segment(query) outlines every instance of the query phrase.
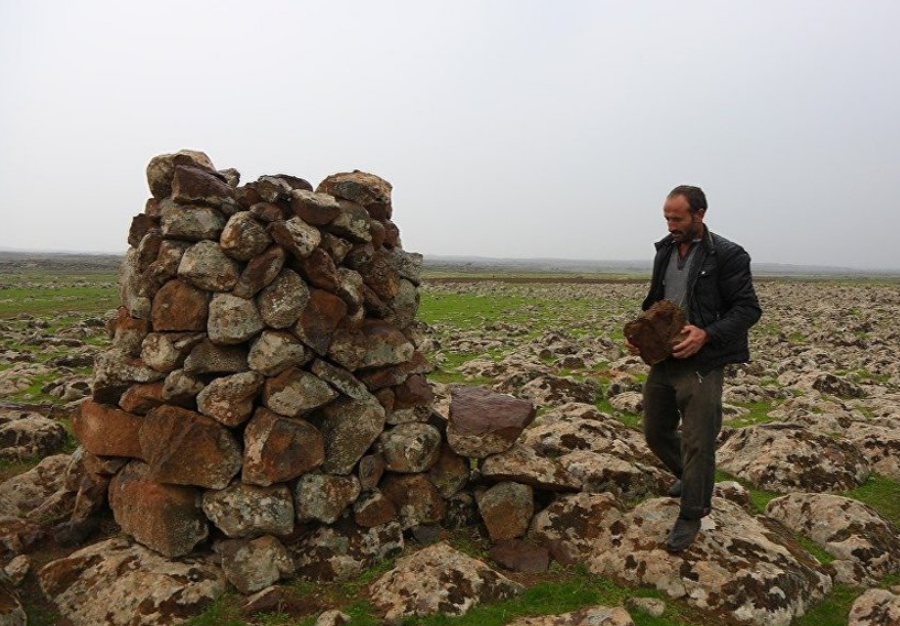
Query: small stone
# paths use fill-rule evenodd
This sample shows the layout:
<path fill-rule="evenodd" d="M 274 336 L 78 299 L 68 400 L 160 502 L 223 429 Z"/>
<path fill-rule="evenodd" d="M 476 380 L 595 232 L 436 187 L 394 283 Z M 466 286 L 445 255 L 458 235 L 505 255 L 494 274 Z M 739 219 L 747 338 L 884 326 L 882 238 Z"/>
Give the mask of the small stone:
<path fill-rule="evenodd" d="M 315 226 L 322 226 L 331 222 L 340 213 L 341 208 L 333 196 L 323 193 L 319 193 L 303 190 L 294 190 L 290 194 L 292 208 L 295 214 L 305 222 Z"/>
<path fill-rule="evenodd" d="M 268 408 L 282 415 L 289 417 L 299 417 L 330 402 L 339 396 L 333 388 L 313 374 L 293 367 L 286 370 L 277 376 L 266 380 L 263 396 L 263 404 Z"/>
<path fill-rule="evenodd" d="M 546 547 L 535 545 L 519 539 L 509 539 L 495 543 L 490 552 L 491 558 L 504 568 L 509 570 L 518 572 L 539 573 L 546 572 L 549 567 L 550 559 L 550 552 Z"/>
<path fill-rule="evenodd" d="M 285 418 L 265 408 L 258 408 L 246 428 L 244 434 L 244 458 L 242 480 L 246 483 L 265 487 L 277 483 L 289 481 L 321 465 L 325 458 L 325 452 L 322 434 L 311 424 L 299 418 Z"/>
<path fill-rule="evenodd" d="M 222 567 L 227 578 L 241 593 L 248 594 L 268 587 L 282 578 L 290 576 L 294 571 L 293 561 L 284 546 L 274 537 L 267 535 L 252 540 L 242 539 L 233 539 L 222 541 L 216 544 L 215 549 L 222 559 Z"/>
<path fill-rule="evenodd" d="M 220 244 L 224 253 L 230 257 L 239 261 L 248 261 L 262 253 L 271 245 L 272 241 L 264 226 L 259 223 L 249 211 L 243 211 L 234 214 L 228 221 L 221 235 Z"/>
<path fill-rule="evenodd" d="M 204 340 L 192 349 L 184 364 L 185 373 L 193 376 L 211 374 L 230 374 L 248 370 L 248 356 L 245 348 L 238 346 L 222 346 L 214 344 L 208 340 Z"/>
<path fill-rule="evenodd" d="M 252 258 L 244 269 L 232 291 L 233 295 L 244 298 L 252 298 L 260 291 L 274 280 L 280 274 L 286 259 L 286 251 L 278 245 L 273 245 L 262 253 Z"/>
<path fill-rule="evenodd" d="M 255 398 L 264 381 L 264 376 L 255 372 L 245 372 L 214 379 L 197 395 L 197 404 L 199 412 L 215 419 L 226 426 L 234 427 L 249 419 L 253 412 Z"/>
<path fill-rule="evenodd" d="M 178 277 L 195 287 L 210 292 L 227 292 L 232 290 L 236 285 L 241 274 L 240 267 L 237 262 L 226 255 L 220 245 L 212 241 L 201 241 L 187 249 L 183 255 L 178 270 Z M 172 329 L 170 330 L 196 330 L 195 329 Z M 155 327 L 156 330 L 168 330 L 160 329 Z"/>
<path fill-rule="evenodd" d="M 533 490 L 528 486 L 513 482 L 502 482 L 485 491 L 477 500 L 480 513 L 492 540 L 499 541 L 523 536 L 527 531 L 534 512 Z"/>
<path fill-rule="evenodd" d="M 223 293 L 219 293 L 214 295 L 210 303 L 207 331 L 210 339 L 214 344 L 231 345 L 242 343 L 254 337 L 264 329 L 265 325 L 254 301 Z"/>
<path fill-rule="evenodd" d="M 308 224 L 297 216 L 288 220 L 271 223 L 268 227 L 268 232 L 274 240 L 297 258 L 302 258 L 311 254 L 321 241 L 321 235 L 318 229 Z"/>
<path fill-rule="evenodd" d="M 294 498 L 297 521 L 302 523 L 316 521 L 328 524 L 334 523 L 341 515 L 360 495 L 360 484 L 356 476 L 337 476 L 315 472 L 307 472 L 300 477 L 294 487 Z"/>
<path fill-rule="evenodd" d="M 627 608 L 641 612 L 654 617 L 660 617 L 664 614 L 666 606 L 664 601 L 656 598 L 638 597 L 629 597 L 626 601 Z"/>
<path fill-rule="evenodd" d="M 276 376 L 293 366 L 303 366 L 312 358 L 312 354 L 291 332 L 265 330 L 252 344 L 248 358 L 249 369 L 271 377 Z"/>

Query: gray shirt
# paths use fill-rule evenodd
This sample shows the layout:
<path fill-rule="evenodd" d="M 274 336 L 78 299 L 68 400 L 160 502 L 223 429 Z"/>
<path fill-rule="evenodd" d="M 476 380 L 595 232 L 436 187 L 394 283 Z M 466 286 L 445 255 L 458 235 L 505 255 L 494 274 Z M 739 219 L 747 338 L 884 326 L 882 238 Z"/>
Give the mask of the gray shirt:
<path fill-rule="evenodd" d="M 691 266 L 696 255 L 692 254 L 696 245 L 692 244 L 685 259 L 680 258 L 677 245 L 673 247 L 663 281 L 665 299 L 670 300 L 682 309 L 688 322 L 690 322 L 688 309 L 686 301 L 688 281 Z"/>

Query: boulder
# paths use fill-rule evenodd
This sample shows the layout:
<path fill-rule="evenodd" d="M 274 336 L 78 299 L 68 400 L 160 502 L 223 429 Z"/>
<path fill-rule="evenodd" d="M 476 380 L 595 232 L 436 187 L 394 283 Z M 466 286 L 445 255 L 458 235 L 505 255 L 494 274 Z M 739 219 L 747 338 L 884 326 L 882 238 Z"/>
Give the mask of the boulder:
<path fill-rule="evenodd" d="M 249 211 L 242 211 L 231 216 L 225 226 L 220 239 L 221 248 L 226 255 L 238 261 L 248 261 L 262 253 L 271 245 L 272 241 L 264 226 L 257 221 Z"/>
<path fill-rule="evenodd" d="M 207 241 L 211 243 L 218 239 L 226 223 L 224 214 L 216 209 L 208 207 L 201 207 L 183 206 L 167 201 L 161 204 L 161 221 L 160 226 L 163 238 L 194 242 Z"/>
<path fill-rule="evenodd" d="M 671 474 L 665 470 L 639 462 L 627 460 L 613 454 L 586 450 L 577 450 L 557 458 L 559 464 L 570 474 L 581 482 L 583 491 L 594 493 L 608 492 L 626 499 L 635 499 L 658 494 L 672 482 Z"/>
<path fill-rule="evenodd" d="M 183 254 L 178 270 L 178 277 L 197 288 L 209 292 L 228 292 L 235 286 L 240 276 L 240 267 L 236 261 L 226 255 L 220 245 L 212 241 L 203 241 L 189 247 Z M 196 330 L 195 329 L 172 329 L 170 330 Z"/>
<path fill-rule="evenodd" d="M 766 506 L 766 515 L 776 519 L 793 531 L 808 537 L 837 559 L 830 564 L 836 571 L 835 581 L 853 586 L 874 585 L 885 576 L 900 570 L 900 538 L 891 524 L 870 507 L 858 501 L 840 496 L 828 494 L 804 494 L 796 493 L 774 499 Z"/>
<path fill-rule="evenodd" d="M 298 521 L 302 523 L 316 521 L 328 524 L 334 523 L 341 515 L 360 495 L 360 483 L 356 476 L 336 476 L 319 472 L 307 472 L 298 479 L 293 489 L 296 515 Z"/>
<path fill-rule="evenodd" d="M 814 433 L 798 425 L 771 423 L 723 432 L 724 442 L 716 454 L 719 467 L 753 484 L 756 488 L 781 492 L 803 491 L 816 492 L 848 490 L 862 484 L 869 476 L 870 466 L 860 452 L 850 443 Z"/>
<path fill-rule="evenodd" d="M 291 367 L 275 377 L 268 378 L 265 383 L 262 400 L 264 406 L 275 412 L 288 417 L 299 417 L 327 404 L 338 397 L 338 393 L 325 382 L 310 372 L 295 367 Z"/>
<path fill-rule="evenodd" d="M 179 557 L 190 553 L 197 544 L 205 540 L 208 534 L 208 522 L 201 508 L 201 491 L 192 487 L 161 484 L 151 477 L 149 466 L 139 461 L 132 461 L 113 478 L 109 488 L 109 502 L 116 521 L 122 529 L 142 544 L 168 557 Z"/>
<path fill-rule="evenodd" d="M 478 508 L 492 541 L 500 541 L 524 536 L 528 529 L 534 512 L 534 501 L 531 487 L 517 483 L 508 481 L 496 484 L 477 497 Z"/>
<path fill-rule="evenodd" d="M 287 220 L 272 222 L 268 227 L 268 232 L 275 241 L 293 255 L 298 258 L 308 257 L 321 242 L 321 232 L 316 228 L 308 224 L 297 216 Z"/>
<path fill-rule="evenodd" d="M 607 493 L 599 494 L 580 493 L 560 496 L 549 506 L 535 515 L 532 520 L 527 536 L 532 542 L 548 547 L 556 560 L 564 564 L 582 563 L 593 554 L 593 544 L 605 528 L 615 527 L 623 517 L 622 507 L 616 498 Z"/>
<path fill-rule="evenodd" d="M 439 430 L 431 425 L 413 422 L 399 425 L 385 431 L 379 436 L 377 445 L 384 457 L 387 470 L 400 473 L 413 473 L 426 471 L 436 463 L 440 455 L 442 438 Z"/>
<path fill-rule="evenodd" d="M 679 503 L 670 497 L 645 501 L 612 523 L 604 524 L 599 530 L 588 559 L 589 568 L 595 574 L 613 577 L 625 584 L 653 586 L 673 598 L 680 598 L 701 610 L 725 615 L 739 623 L 786 626 L 831 591 L 832 581 L 825 569 L 803 549 L 783 527 L 762 517 L 754 517 L 727 500 L 713 499 L 712 515 L 703 518 L 700 533 L 688 549 L 676 555 L 660 548 L 678 514 Z"/>
<path fill-rule="evenodd" d="M 441 541 L 397 560 L 395 568 L 387 572 L 370 586 L 370 599 L 388 621 L 415 616 L 425 616 L 439 613 L 449 615 L 463 615 L 475 606 L 507 599 L 524 592 L 523 586 L 508 579 L 478 560 L 463 554 Z"/>
<path fill-rule="evenodd" d="M 27 411 L 18 413 L 14 419 L 7 420 L 0 414 L 0 458 L 18 460 L 34 456 L 44 457 L 59 451 L 65 444 L 68 439 L 68 433 L 62 424 L 37 413 Z"/>
<path fill-rule="evenodd" d="M 325 446 L 322 433 L 311 424 L 301 419 L 287 419 L 267 409 L 259 407 L 244 431 L 244 457 L 242 478 L 244 483 L 266 487 L 275 483 L 285 482 L 294 478 L 321 465 L 325 458 Z"/>
<path fill-rule="evenodd" d="M 161 372 L 168 373 L 182 366 L 187 356 L 195 346 L 201 342 L 206 336 L 202 333 L 172 332 L 155 332 L 147 334 L 142 343 L 140 356 L 144 363 L 153 369 Z M 197 324 L 205 331 L 207 322 L 208 310 L 207 304 L 201 317 L 197 318 Z"/>
<path fill-rule="evenodd" d="M 385 422 L 385 411 L 378 403 L 361 402 L 348 398 L 341 398 L 326 406 L 322 411 L 324 417 L 321 428 L 324 437 L 325 459 L 321 469 L 327 473 L 344 475 L 350 473 L 357 462 L 381 433 Z"/>
<path fill-rule="evenodd" d="M 260 315 L 267 326 L 278 329 L 290 327 L 296 322 L 309 300 L 309 291 L 306 284 L 298 274 L 289 269 L 283 269 L 279 275 L 267 286 L 261 290 L 256 299 Z"/>
<path fill-rule="evenodd" d="M 25 517 L 31 511 L 39 506 L 50 496 L 59 490 L 63 485 L 64 471 L 69 461 L 69 455 L 59 454 L 44 458 L 32 469 L 8 479 L 0 484 L 0 515 L 19 517 Z"/>
<path fill-rule="evenodd" d="M 216 344 L 225 345 L 240 344 L 256 336 L 265 328 L 265 324 L 254 301 L 223 293 L 218 293 L 213 296 L 210 303 L 207 330 L 210 341 Z"/>
<path fill-rule="evenodd" d="M 97 403 L 86 399 L 73 415 L 72 422 L 73 430 L 80 443 L 87 451 L 97 455 L 143 458 L 139 438 L 139 432 L 144 419 L 140 416 L 121 410 L 109 405 Z"/>
<path fill-rule="evenodd" d="M 332 526 L 320 526 L 310 534 L 291 546 L 297 568 L 296 574 L 302 578 L 314 581 L 343 581 L 355 578 L 366 569 L 401 552 L 404 546 L 403 534 L 400 524 L 393 522 L 370 528 L 361 528 L 349 520 L 344 519 Z"/>
<path fill-rule="evenodd" d="M 215 551 L 221 556 L 222 568 L 228 581 L 244 594 L 254 593 L 272 585 L 280 579 L 290 576 L 294 570 L 294 563 L 284 546 L 274 537 L 267 535 L 254 539 L 232 539 L 221 541 L 215 545 Z"/>
<path fill-rule="evenodd" d="M 869 463 L 873 471 L 879 474 L 900 481 L 900 431 L 894 428 L 855 422 L 847 430 L 844 435 L 856 448 L 860 450 Z"/>
<path fill-rule="evenodd" d="M 847 626 L 891 626 L 900 623 L 900 595 L 884 589 L 869 589 L 855 600 L 850 610 Z"/>
<path fill-rule="evenodd" d="M 376 175 L 355 170 L 349 173 L 340 173 L 329 176 L 319 183 L 315 191 L 353 202 L 362 206 L 379 205 L 387 207 L 391 205 L 391 195 L 392 187 L 390 183 Z"/>
<path fill-rule="evenodd" d="M 295 366 L 299 367 L 305 365 L 312 357 L 312 353 L 291 333 L 286 331 L 264 330 L 253 342 L 248 355 L 248 364 L 250 369 L 270 377 L 277 376 L 289 368 Z M 318 375 L 314 368 L 313 373 Z"/>
<path fill-rule="evenodd" d="M 225 180 L 223 175 L 205 168 L 188 165 L 176 164 L 172 184 L 172 198 L 177 202 L 215 206 L 230 210 L 234 203 L 234 190 Z"/>
<path fill-rule="evenodd" d="M 42 591 L 55 605 L 63 618 L 75 626 L 94 626 L 98 624 L 117 626 L 149 626 L 181 624 L 221 596 L 225 589 L 225 579 L 220 569 L 200 559 L 171 560 L 124 539 L 114 538 L 89 546 L 66 557 L 49 563 L 39 571 L 39 580 Z"/>
<path fill-rule="evenodd" d="M 202 507 L 205 515 L 230 538 L 246 538 L 270 534 L 282 536 L 290 534 L 294 528 L 294 507 L 290 490 L 287 485 L 281 484 L 264 487 L 255 486 L 236 480 L 223 490 L 208 490 L 203 494 Z"/>
<path fill-rule="evenodd" d="M 531 402 L 494 392 L 485 388 L 461 386 L 452 386 L 451 391 L 451 399 L 449 419 L 447 429 L 447 439 L 454 452 L 464 457 L 481 458 L 508 450 L 534 418 L 536 409 Z"/>
<path fill-rule="evenodd" d="M 534 449 L 522 444 L 515 444 L 506 451 L 486 457 L 482 466 L 482 477 L 495 482 L 506 481 L 512 481 L 533 486 L 539 489 L 551 491 L 579 491 L 582 486 L 581 481 L 570 474 L 553 459 L 540 456 Z"/>
<path fill-rule="evenodd" d="M 250 418 L 254 407 L 254 400 L 264 381 L 264 376 L 255 372 L 245 372 L 213 379 L 197 396 L 197 404 L 199 412 L 212 418 L 226 426 L 233 427 L 238 425 Z"/>

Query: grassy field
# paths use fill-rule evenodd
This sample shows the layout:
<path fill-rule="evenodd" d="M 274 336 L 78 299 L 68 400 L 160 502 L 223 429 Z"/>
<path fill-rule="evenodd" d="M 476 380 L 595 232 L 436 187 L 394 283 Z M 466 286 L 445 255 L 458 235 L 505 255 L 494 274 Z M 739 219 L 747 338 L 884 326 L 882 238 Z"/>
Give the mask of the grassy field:
<path fill-rule="evenodd" d="M 563 332 L 572 337 L 605 337 L 620 342 L 619 324 L 607 325 L 598 311 L 615 299 L 618 307 L 637 308 L 641 289 L 625 290 L 614 295 L 598 296 L 596 292 L 580 292 L 577 281 L 560 293 L 526 285 L 510 293 L 493 293 L 486 285 L 457 290 L 442 282 L 441 288 L 423 288 L 419 318 L 436 328 L 440 336 L 449 337 L 480 330 L 500 322 L 524 327 L 523 342 L 550 332 Z M 64 274 L 35 271 L 0 275 L 0 324 L 19 329 L 30 317 L 47 320 L 50 332 L 68 328 L 87 316 L 100 316 L 118 304 L 116 276 L 108 273 Z M 408 620 L 404 624 L 441 625 L 504 625 L 517 616 L 559 613 L 592 604 L 622 604 L 629 596 L 664 597 L 654 590 L 629 588 L 592 575 L 581 569 L 555 565 L 544 575 L 520 576 L 530 587 L 524 595 L 508 601 L 477 608 L 459 619 L 445 616 Z M 341 608 L 353 616 L 353 625 L 381 624 L 365 598 L 365 586 L 391 566 L 384 562 L 350 583 L 311 584 L 302 582 L 287 583 L 290 591 L 319 609 Z M 314 617 L 298 619 L 275 614 L 244 618 L 238 610 L 241 598 L 235 594 L 227 594 L 190 622 L 194 625 L 313 625 Z M 900 483 L 874 474 L 863 486 L 844 494 L 869 504 L 900 527 Z M 794 624 L 798 626 L 828 626 L 846 623 L 849 607 L 862 590 L 841 587 Z M 722 621 L 702 614 L 681 602 L 665 598 L 667 610 L 660 618 L 632 610 L 637 626 L 711 626 Z M 481 351 L 461 352 L 442 350 L 440 369 L 430 377 L 437 382 L 460 382 L 467 379 L 455 369 L 466 361 L 482 355 Z M 731 426 L 740 427 L 770 421 L 771 401 L 746 404 L 747 413 L 732 420 Z M 457 532 L 450 542 L 462 550 L 484 559 L 488 549 L 487 542 L 475 533 Z M 44 378 L 7 400 L 22 402 L 57 402 L 41 390 L 53 379 Z M 598 381 L 601 390 L 608 382 L 605 362 L 579 371 L 559 370 L 557 374 Z M 597 407 L 636 429 L 640 416 L 615 410 L 601 394 L 596 398 Z M 55 624 L 58 616 L 42 602 L 29 608 L 31 624 Z M 30 468 L 38 459 L 0 465 L 0 480 Z M 757 490 L 745 484 L 750 490 L 754 510 L 760 513 L 776 494 Z M 825 562 L 832 557 L 806 539 L 797 537 L 812 554 Z M 39 364 L 65 353 L 64 346 L 36 354 Z M 6 342 L 0 348 L 39 351 L 37 347 L 20 342 Z M 509 350 L 499 348 L 488 351 L 490 358 L 502 359 Z M 900 578 L 890 576 L 881 586 L 899 583 Z M 633 282 L 615 277 L 611 284 L 627 285 Z M 469 379 L 466 383 L 491 383 L 490 379 Z M 720 472 L 720 481 L 735 478 Z M 461 278 L 444 273 L 436 278 Z M 759 332 L 780 332 L 762 327 Z M 103 339 L 91 339 L 100 346 Z M 89 367 L 79 370 L 87 375 Z M 791 340 L 803 341 L 802 335 Z M 0 362 L 0 369 L 10 366 Z"/>

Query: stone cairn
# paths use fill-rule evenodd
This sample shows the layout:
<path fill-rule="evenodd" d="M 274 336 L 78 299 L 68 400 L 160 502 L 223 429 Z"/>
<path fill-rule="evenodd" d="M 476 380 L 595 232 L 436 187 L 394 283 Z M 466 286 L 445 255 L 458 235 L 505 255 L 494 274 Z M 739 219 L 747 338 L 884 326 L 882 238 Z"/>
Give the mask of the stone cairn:
<path fill-rule="evenodd" d="M 403 547 L 403 532 L 433 534 L 439 523 L 452 526 L 477 521 L 478 510 L 495 540 L 523 536 L 533 513 L 532 486 L 552 490 L 578 490 L 578 483 L 544 467 L 514 483 L 515 467 L 532 462 L 533 450 L 514 443 L 535 414 L 532 403 L 478 388 L 453 388 L 449 423 L 432 408 L 434 396 L 425 376 L 429 365 L 417 348 L 425 334 L 416 321 L 421 255 L 404 252 L 392 217 L 391 185 L 377 176 L 357 171 L 329 176 L 314 190 L 306 180 L 288 175 L 264 176 L 241 187 L 236 170 L 217 171 L 204 153 L 185 151 L 154 157 L 146 168 L 151 196 L 143 213 L 133 218 L 120 279 L 121 308 L 110 325 L 113 347 L 96 358 L 92 393 L 73 420 L 84 470 L 73 515 L 64 530 L 84 537 L 107 502 L 122 530 L 140 543 L 168 557 L 181 557 L 211 539 L 229 578 L 245 594 L 293 573 L 320 579 L 347 578 Z M 472 460 L 487 458 L 476 471 L 494 483 L 473 492 Z M 270 574 L 239 574 L 239 563 L 266 563 Z"/>

